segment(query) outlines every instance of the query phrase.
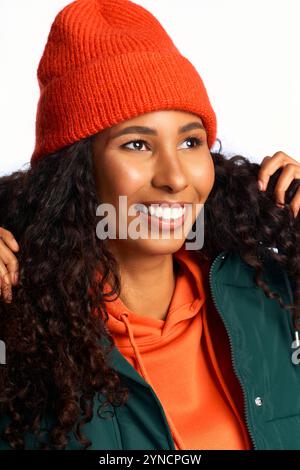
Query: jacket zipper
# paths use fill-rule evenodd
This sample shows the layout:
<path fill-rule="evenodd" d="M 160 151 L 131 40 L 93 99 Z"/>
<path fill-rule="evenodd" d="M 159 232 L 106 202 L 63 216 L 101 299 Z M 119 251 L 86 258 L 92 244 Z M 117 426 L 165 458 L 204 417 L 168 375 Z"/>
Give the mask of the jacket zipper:
<path fill-rule="evenodd" d="M 224 258 L 227 251 L 223 251 L 215 258 L 210 268 L 209 275 L 209 283 L 213 301 L 217 311 L 219 314 L 222 320 L 226 330 L 229 342 L 232 362 L 233 369 L 238 379 L 242 389 L 245 415 L 246 423 L 247 428 L 253 444 L 255 451 L 257 448 L 255 441 L 254 436 L 250 427 L 248 415 L 248 411 L 246 401 L 246 396 L 245 387 L 237 370 L 235 358 L 233 350 L 232 341 L 229 330 L 228 325 L 224 318 L 220 308 L 217 303 L 216 297 L 214 293 L 212 283 L 213 271 L 215 266 L 219 260 L 219 258 Z"/>

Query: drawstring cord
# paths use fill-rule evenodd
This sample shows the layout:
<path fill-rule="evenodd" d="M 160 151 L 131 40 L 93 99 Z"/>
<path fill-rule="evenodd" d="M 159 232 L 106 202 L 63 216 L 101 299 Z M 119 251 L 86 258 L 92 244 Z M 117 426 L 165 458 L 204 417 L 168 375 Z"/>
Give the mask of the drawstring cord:
<path fill-rule="evenodd" d="M 154 390 L 152 383 L 143 363 L 142 358 L 139 351 L 137 346 L 131 329 L 130 324 L 127 318 L 128 314 L 127 312 L 123 312 L 120 316 L 126 327 L 128 332 L 129 338 L 142 374 L 144 378 L 152 388 Z M 175 427 L 173 422 L 168 412 L 164 409 L 165 414 L 168 420 L 171 425 L 171 430 L 173 438 L 177 445 L 178 449 L 185 449 L 185 446 Z"/>

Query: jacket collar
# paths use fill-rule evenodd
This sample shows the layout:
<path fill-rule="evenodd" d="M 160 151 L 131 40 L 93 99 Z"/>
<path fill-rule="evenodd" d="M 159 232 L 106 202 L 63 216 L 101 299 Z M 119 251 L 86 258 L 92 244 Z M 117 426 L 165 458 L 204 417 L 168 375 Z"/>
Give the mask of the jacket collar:
<path fill-rule="evenodd" d="M 114 346 L 108 355 L 108 359 L 110 367 L 111 367 L 118 372 L 129 379 L 139 383 L 147 388 L 151 388 L 147 382 L 143 378 L 126 359 L 119 350 L 115 344 Z M 102 337 L 100 342 L 102 346 L 108 347 L 109 343 L 106 337 Z"/>

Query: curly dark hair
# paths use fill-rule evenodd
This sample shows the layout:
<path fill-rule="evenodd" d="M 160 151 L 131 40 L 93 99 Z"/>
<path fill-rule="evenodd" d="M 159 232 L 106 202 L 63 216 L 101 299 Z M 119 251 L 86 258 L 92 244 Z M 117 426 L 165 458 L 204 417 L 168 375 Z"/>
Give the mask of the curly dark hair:
<path fill-rule="evenodd" d="M 108 366 L 107 355 L 115 345 L 106 325 L 108 317 L 104 302 L 112 296 L 119 296 L 121 287 L 119 267 L 107 245 L 107 240 L 99 240 L 95 230 L 98 220 L 96 209 L 100 202 L 96 193 L 92 163 L 92 136 L 40 159 L 29 168 L 0 178 L 0 225 L 13 232 L 21 248 L 17 254 L 20 268 L 19 284 L 13 287 L 13 300 L 10 304 L 0 300 L 0 332 L 9 353 L 6 366 L 0 369 L 0 416 L 9 416 L 10 422 L 3 430 L 0 437 L 14 449 L 25 449 L 25 433 L 32 432 L 39 437 L 45 412 L 51 412 L 56 419 L 52 427 L 47 430 L 48 442 L 40 442 L 40 449 L 66 449 L 71 431 L 86 450 L 92 443 L 82 432 L 82 427 L 93 417 L 93 403 L 96 394 L 102 394 L 106 399 L 97 410 L 98 415 L 107 405 L 122 406 L 128 398 L 128 391 L 117 372 Z M 300 268 L 298 218 L 294 219 L 289 204 L 298 186 L 298 180 L 292 183 L 286 194 L 286 206 L 282 209 L 276 206 L 273 193 L 280 169 L 272 176 L 266 193 L 257 190 L 257 177 L 260 166 L 239 155 L 229 157 L 220 152 L 211 152 L 215 167 L 215 184 L 205 204 L 205 244 L 197 254 L 210 260 L 223 250 L 235 250 L 255 271 L 255 281 L 263 290 L 267 297 L 274 298 L 285 308 L 292 308 L 295 326 L 299 310 Z M 283 266 L 294 281 L 294 303 L 287 307 L 278 294 L 270 290 L 262 278 L 263 261 L 259 253 L 263 246 L 280 248 L 279 252 L 270 251 L 270 255 Z M 104 294 L 103 287 L 108 278 L 112 287 L 111 292 Z M 107 338 L 107 348 L 99 344 L 102 338 Z M 102 280 L 95 279 L 95 271 L 101 272 Z"/>

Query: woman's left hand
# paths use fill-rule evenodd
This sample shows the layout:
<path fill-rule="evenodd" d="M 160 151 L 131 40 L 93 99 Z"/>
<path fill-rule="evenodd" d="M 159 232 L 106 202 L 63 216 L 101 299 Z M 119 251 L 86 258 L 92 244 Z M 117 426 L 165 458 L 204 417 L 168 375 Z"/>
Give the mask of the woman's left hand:
<path fill-rule="evenodd" d="M 291 183 L 295 179 L 300 179 L 300 163 L 296 160 L 288 156 L 285 152 L 280 151 L 275 153 L 272 157 L 266 156 L 262 161 L 258 176 L 258 186 L 260 190 L 265 191 L 269 181 L 270 176 L 276 172 L 279 168 L 283 168 L 282 172 L 279 177 L 274 192 L 278 207 L 282 207 L 284 204 L 285 193 Z M 290 207 L 294 214 L 294 217 L 297 217 L 300 207 L 300 187 L 299 187 L 290 203 Z"/>

